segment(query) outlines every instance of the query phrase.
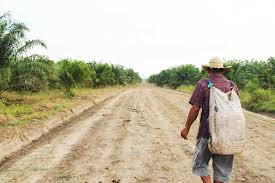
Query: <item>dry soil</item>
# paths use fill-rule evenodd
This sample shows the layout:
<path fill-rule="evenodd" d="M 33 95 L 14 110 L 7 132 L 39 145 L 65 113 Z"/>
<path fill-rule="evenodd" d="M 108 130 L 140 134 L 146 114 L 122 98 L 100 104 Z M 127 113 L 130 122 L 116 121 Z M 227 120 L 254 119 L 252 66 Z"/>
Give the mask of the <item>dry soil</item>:
<path fill-rule="evenodd" d="M 183 140 L 180 136 L 180 131 L 186 119 L 189 108 L 188 100 L 191 95 L 171 90 L 155 87 L 148 85 L 143 85 L 136 88 L 125 91 L 93 107 L 57 130 L 51 132 L 0 166 L 0 182 L 72 182 L 108 183 L 112 182 L 131 183 L 194 183 L 199 182 L 199 178 L 192 175 L 191 169 L 198 125 L 198 120 L 193 124 L 188 140 Z M 247 142 L 244 153 L 235 157 L 234 170 L 230 182 L 268 183 L 275 182 L 275 120 L 265 116 L 245 111 L 246 118 L 248 125 Z"/>

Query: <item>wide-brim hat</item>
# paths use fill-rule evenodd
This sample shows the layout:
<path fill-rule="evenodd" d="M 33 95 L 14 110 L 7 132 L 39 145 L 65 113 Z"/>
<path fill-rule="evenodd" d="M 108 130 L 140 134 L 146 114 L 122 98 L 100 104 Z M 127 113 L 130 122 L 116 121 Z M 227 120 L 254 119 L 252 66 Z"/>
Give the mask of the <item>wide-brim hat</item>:
<path fill-rule="evenodd" d="M 229 66 L 225 67 L 223 63 L 223 60 L 217 57 L 213 58 L 208 62 L 210 63 L 203 65 L 202 64 L 202 68 L 205 70 L 217 68 L 215 69 L 225 69 L 223 70 L 227 71 L 231 70 L 231 66 Z"/>

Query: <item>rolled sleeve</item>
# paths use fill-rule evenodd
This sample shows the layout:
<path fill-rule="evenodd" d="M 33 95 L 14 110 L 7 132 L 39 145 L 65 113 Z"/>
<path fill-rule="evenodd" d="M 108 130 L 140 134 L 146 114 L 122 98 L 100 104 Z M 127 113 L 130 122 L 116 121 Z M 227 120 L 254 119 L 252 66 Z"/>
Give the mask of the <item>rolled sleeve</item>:
<path fill-rule="evenodd" d="M 197 84 L 193 93 L 189 102 L 191 105 L 195 105 L 201 108 L 203 105 L 203 97 L 204 91 L 203 93 L 204 88 L 202 84 L 203 83 L 197 83 Z"/>

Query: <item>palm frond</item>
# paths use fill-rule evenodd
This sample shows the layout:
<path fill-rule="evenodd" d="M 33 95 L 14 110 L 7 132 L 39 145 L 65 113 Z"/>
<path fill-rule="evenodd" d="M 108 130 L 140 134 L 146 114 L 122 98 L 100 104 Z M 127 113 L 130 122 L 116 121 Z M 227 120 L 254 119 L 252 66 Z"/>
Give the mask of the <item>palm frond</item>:
<path fill-rule="evenodd" d="M 4 14 L 0 16 L 0 21 L 2 19 L 9 18 L 9 20 L 11 16 L 10 12 L 8 12 L 4 13 Z"/>
<path fill-rule="evenodd" d="M 44 41 L 37 39 L 35 40 L 30 40 L 28 41 L 16 51 L 15 56 L 19 56 L 21 54 L 26 52 L 36 46 L 40 46 L 46 49 L 47 47 Z"/>
<path fill-rule="evenodd" d="M 19 38 L 24 38 L 25 36 L 25 32 L 30 30 L 29 29 L 24 23 L 15 22 L 17 23 L 13 23 L 8 27 L 8 31 L 7 36 L 11 37 L 15 37 L 21 39 Z"/>

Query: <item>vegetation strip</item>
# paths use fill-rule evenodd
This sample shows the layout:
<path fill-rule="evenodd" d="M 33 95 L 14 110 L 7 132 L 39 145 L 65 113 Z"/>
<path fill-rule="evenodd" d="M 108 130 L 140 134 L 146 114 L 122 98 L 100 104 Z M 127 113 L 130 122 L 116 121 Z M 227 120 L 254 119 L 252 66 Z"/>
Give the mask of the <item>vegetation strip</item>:
<path fill-rule="evenodd" d="M 92 61 L 88 61 L 73 59 L 64 59 L 57 61 L 52 60 L 45 55 L 29 54 L 29 52 L 35 45 L 47 49 L 46 43 L 39 39 L 31 40 L 27 40 L 26 34 L 29 30 L 25 24 L 14 20 L 9 13 L 5 13 L 0 18 L 0 127 L 1 131 L 5 127 L 11 128 L 15 126 L 39 120 L 63 111 L 68 110 L 68 105 L 76 104 L 70 100 L 84 97 L 88 100 L 93 100 L 93 89 L 111 86 L 119 86 L 132 85 L 141 82 L 141 78 L 137 72 L 130 68 L 125 68 L 120 65 L 116 65 Z"/>
<path fill-rule="evenodd" d="M 271 113 L 275 114 L 275 57 L 271 57 L 265 61 L 251 60 L 231 60 L 225 61 L 225 65 L 229 65 L 232 66 L 232 71 L 225 74 L 227 78 L 231 80 L 236 83 L 240 90 L 241 101 L 243 106 L 249 110 L 256 112 L 264 112 Z M 162 70 L 159 74 L 152 75 L 148 78 L 148 82 L 156 84 L 158 86 L 171 88 L 186 92 L 192 92 L 194 88 L 195 83 L 200 79 L 207 77 L 207 73 L 193 65 L 189 64 Z"/>
<path fill-rule="evenodd" d="M 46 43 L 40 39 L 28 40 L 25 34 L 30 30 L 24 23 L 15 21 L 8 12 L 0 16 L 0 133 L 0 149 L 10 149 L 0 153 L 0 161 L 4 160 L 9 154 L 15 152 L 47 132 L 51 129 L 61 124 L 65 121 L 94 105 L 95 101 L 99 101 L 106 97 L 123 90 L 129 85 L 134 85 L 141 82 L 141 78 L 137 72 L 130 68 L 125 68 L 124 66 L 98 62 L 91 60 L 87 61 L 68 58 L 56 61 L 51 59 L 44 55 L 31 54 L 32 48 L 39 46 L 47 50 Z"/>

